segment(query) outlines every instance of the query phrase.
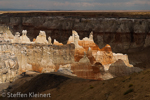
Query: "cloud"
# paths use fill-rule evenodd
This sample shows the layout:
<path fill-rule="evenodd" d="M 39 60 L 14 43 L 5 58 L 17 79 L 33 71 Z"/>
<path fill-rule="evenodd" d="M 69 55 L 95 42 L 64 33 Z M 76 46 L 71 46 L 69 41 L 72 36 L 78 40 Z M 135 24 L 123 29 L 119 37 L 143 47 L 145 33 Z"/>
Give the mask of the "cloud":
<path fill-rule="evenodd" d="M 77 0 L 73 1 L 67 0 L 0 0 L 0 9 L 6 9 L 10 8 L 15 9 L 40 9 L 53 10 L 57 9 L 62 10 L 150 10 L 150 1 L 148 0 L 116 0 Z"/>

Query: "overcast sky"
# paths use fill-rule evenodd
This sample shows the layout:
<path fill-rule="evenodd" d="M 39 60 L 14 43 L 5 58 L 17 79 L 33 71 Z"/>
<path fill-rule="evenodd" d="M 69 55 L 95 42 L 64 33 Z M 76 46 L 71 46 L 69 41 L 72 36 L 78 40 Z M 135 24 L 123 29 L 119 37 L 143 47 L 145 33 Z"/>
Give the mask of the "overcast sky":
<path fill-rule="evenodd" d="M 54 10 L 150 10 L 150 0 L 0 0 L 0 9 L 37 9 Z"/>

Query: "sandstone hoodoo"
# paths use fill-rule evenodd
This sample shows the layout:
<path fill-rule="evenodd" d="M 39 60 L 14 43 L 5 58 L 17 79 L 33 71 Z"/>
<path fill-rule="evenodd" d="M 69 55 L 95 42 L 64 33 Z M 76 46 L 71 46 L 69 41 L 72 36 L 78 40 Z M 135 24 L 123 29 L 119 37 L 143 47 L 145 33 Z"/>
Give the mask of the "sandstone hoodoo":
<path fill-rule="evenodd" d="M 48 41 L 46 39 L 46 33 L 44 31 L 40 31 L 39 36 L 38 35 L 35 41 L 33 42 L 38 43 L 48 44 Z"/>
<path fill-rule="evenodd" d="M 22 32 L 22 36 L 20 36 L 20 42 L 23 43 L 30 43 L 30 40 L 27 36 L 27 30 L 23 30 Z"/>
<path fill-rule="evenodd" d="M 23 29 L 22 33 L 22 37 L 18 31 L 15 35 L 16 36 L 11 36 L 10 33 L 1 34 L 1 38 L 0 51 L 0 56 L 1 58 L 5 58 L 1 63 L 2 67 L 1 68 L 1 77 L 0 82 L 2 83 L 14 80 L 16 79 L 18 75 L 24 72 L 31 71 L 36 71 L 42 73 L 58 72 L 69 75 L 87 79 L 101 80 L 105 80 L 118 76 L 122 76 L 122 73 L 120 73 L 120 69 L 116 70 L 119 68 L 123 68 L 123 71 L 127 73 L 139 72 L 141 70 L 133 67 L 133 65 L 129 64 L 128 56 L 125 54 L 117 53 L 113 53 L 110 45 L 107 44 L 106 46 L 101 49 L 98 46 L 93 40 L 94 36 L 94 32 L 90 33 L 89 37 L 86 37 L 81 40 L 79 35 L 78 34 L 75 30 L 72 31 L 72 35 L 68 40 L 67 44 L 63 44 L 54 39 L 54 43 L 52 45 L 52 39 L 50 35 L 47 41 L 46 37 L 46 33 L 45 31 L 41 31 L 35 40 L 31 42 L 27 35 L 27 31 Z M 120 63 L 122 64 L 117 64 Z"/>

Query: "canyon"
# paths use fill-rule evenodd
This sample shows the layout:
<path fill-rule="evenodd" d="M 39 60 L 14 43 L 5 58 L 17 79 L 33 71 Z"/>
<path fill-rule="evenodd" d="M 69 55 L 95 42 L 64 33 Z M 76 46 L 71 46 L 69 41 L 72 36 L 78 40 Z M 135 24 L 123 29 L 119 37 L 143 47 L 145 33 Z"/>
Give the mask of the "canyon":
<path fill-rule="evenodd" d="M 150 12 L 146 11 L 140 12 L 139 11 L 135 12 L 101 12 L 95 11 L 91 12 L 81 11 L 68 11 L 64 12 L 60 11 L 52 12 L 54 11 L 36 12 L 32 11 L 30 12 L 2 12 L 0 15 L 0 94 L 10 92 L 14 93 L 19 92 L 27 94 L 32 91 L 36 93 L 50 93 L 52 94 L 50 99 L 54 99 L 58 100 L 62 99 L 85 99 L 89 100 L 94 99 L 114 99 L 118 100 L 122 99 L 124 100 L 144 98 L 146 99 L 150 98 L 149 93 L 148 81 L 150 70 L 150 56 Z M 22 99 L 41 100 L 41 98 L 14 98 L 19 100 Z M 4 95 L 0 95 L 0 98 Z M 12 98 L 6 98 L 7 100 Z"/>
<path fill-rule="evenodd" d="M 142 14 L 135 13 L 119 12 L 114 13 L 101 12 L 89 13 L 85 12 L 81 13 L 71 12 L 56 12 L 58 13 L 50 12 L 28 12 L 23 13 L 4 13 L 0 15 L 0 36 L 2 56 L 8 56 L 8 61 L 3 60 L 2 63 L 7 62 L 9 66 L 13 66 L 16 74 L 18 75 L 24 72 L 31 71 L 36 71 L 42 73 L 55 72 L 59 72 L 70 75 L 88 79 L 102 80 L 106 80 L 114 77 L 118 77 L 118 72 L 120 76 L 142 71 L 142 69 L 149 67 L 149 52 L 150 40 L 149 42 L 150 34 L 150 18 L 149 13 L 142 12 Z M 4 79 L 0 79 L 3 82 L 7 80 L 7 75 L 5 75 Z M 10 64 L 12 59 L 16 59 L 13 60 L 14 66 Z M 13 73 L 10 69 L 6 72 Z M 11 75 L 8 75 L 12 81 Z M 116 66 L 121 66 L 121 69 Z M 15 73 L 13 77 L 16 77 Z M 143 52 L 146 50 L 147 52 Z M 22 33 L 22 35 L 19 34 Z"/>

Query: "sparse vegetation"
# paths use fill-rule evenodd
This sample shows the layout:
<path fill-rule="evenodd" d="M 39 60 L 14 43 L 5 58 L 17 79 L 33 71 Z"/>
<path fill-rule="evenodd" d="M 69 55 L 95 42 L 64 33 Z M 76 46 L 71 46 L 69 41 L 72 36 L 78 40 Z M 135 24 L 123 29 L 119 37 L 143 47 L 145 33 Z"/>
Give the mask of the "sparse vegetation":
<path fill-rule="evenodd" d="M 94 88 L 91 84 L 90 87 L 90 89 L 93 89 Z"/>
<path fill-rule="evenodd" d="M 82 99 L 87 100 L 150 100 L 150 96 L 149 85 L 150 81 L 149 80 L 149 74 L 143 75 L 143 72 L 135 75 L 131 75 L 122 77 L 115 78 L 110 80 L 100 81 L 95 81 L 87 80 L 68 76 L 64 75 L 61 75 L 61 78 L 57 73 L 52 75 L 46 74 L 39 75 L 31 79 L 31 77 L 26 77 L 18 79 L 13 84 L 13 86 L 17 86 L 18 88 L 15 87 L 11 89 L 16 93 L 18 91 L 25 92 L 23 93 L 28 93 L 28 91 L 34 91 L 36 90 L 41 93 L 48 93 L 46 92 L 52 93 L 52 98 L 54 98 L 54 100 L 61 100 L 62 98 L 65 100 L 72 100 L 72 98 L 76 100 Z M 146 69 L 144 72 L 149 71 L 150 69 Z M 143 77 L 144 76 L 144 80 L 139 80 Z M 30 80 L 25 82 L 24 83 L 25 80 Z M 49 98 L 44 99 L 47 100 L 49 100 Z M 124 80 L 125 80 L 125 82 L 121 82 Z M 68 79 L 64 78 L 67 77 L 68 77 Z M 131 80 L 128 79 L 131 77 Z M 139 77 L 139 79 L 136 78 Z M 144 81 L 147 80 L 147 82 Z M 105 83 L 104 85 L 102 84 Z"/>
<path fill-rule="evenodd" d="M 124 95 L 126 95 L 134 91 L 134 89 L 130 89 L 125 92 L 124 91 Z"/>
<path fill-rule="evenodd" d="M 124 82 L 125 82 L 125 80 L 121 81 Z"/>
<path fill-rule="evenodd" d="M 129 84 L 129 88 L 133 86 L 133 84 Z"/>

